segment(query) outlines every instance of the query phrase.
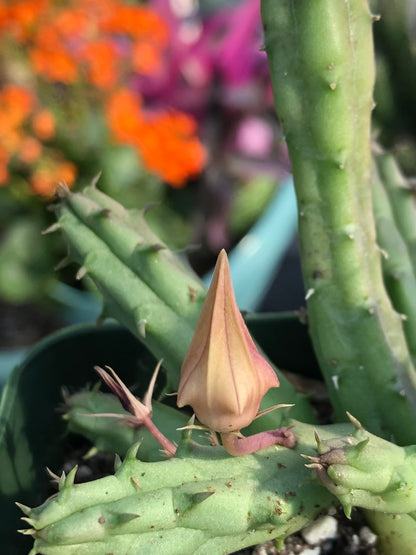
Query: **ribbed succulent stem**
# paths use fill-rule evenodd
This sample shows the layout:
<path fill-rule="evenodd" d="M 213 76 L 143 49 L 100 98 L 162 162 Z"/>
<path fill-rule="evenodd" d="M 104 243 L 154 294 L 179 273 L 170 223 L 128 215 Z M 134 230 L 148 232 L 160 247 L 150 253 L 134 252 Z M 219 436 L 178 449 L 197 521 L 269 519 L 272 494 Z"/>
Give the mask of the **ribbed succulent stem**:
<path fill-rule="evenodd" d="M 365 517 L 372 529 L 377 534 L 378 540 L 378 545 L 384 554 L 415 555 L 416 535 L 416 513 L 400 515 L 383 513 L 365 510 L 364 513 Z"/>
<path fill-rule="evenodd" d="M 78 196 L 72 196 L 69 202 L 77 215 L 99 235 L 122 261 L 131 266 L 136 273 L 162 300 L 179 315 L 184 317 L 192 324 L 196 324 L 206 293 L 205 287 L 193 270 L 182 261 L 166 246 L 147 224 L 145 217 L 146 209 L 128 210 L 92 185 L 83 189 L 83 195 L 90 200 L 90 209 L 85 200 L 77 202 Z M 108 214 L 107 218 L 91 217 L 90 210 L 94 212 L 94 208 L 104 214 Z"/>
<path fill-rule="evenodd" d="M 92 482 L 74 485 L 74 472 L 62 478 L 58 495 L 33 510 L 24 507 L 26 522 L 30 525 L 35 541 L 32 552 L 50 555 L 68 555 L 73 554 L 104 555 L 110 553 L 137 553 L 183 555 L 224 554 L 274 538 L 282 539 L 314 520 L 316 516 L 334 502 L 334 497 L 312 478 L 311 470 L 306 467 L 300 453 L 314 454 L 314 427 L 292 421 L 298 442 L 296 450 L 277 446 L 241 457 L 231 457 L 220 447 L 202 447 L 193 442 L 187 430 L 174 458 L 161 462 L 145 463 L 136 459 L 137 448 L 132 448 L 114 475 Z M 352 429 L 350 425 L 343 424 L 319 428 L 323 439 L 346 434 Z"/>
<path fill-rule="evenodd" d="M 405 444 L 416 442 L 416 424 L 413 416 L 416 405 L 416 377 L 403 332 L 401 318 L 393 308 L 384 287 L 381 269 L 380 253 L 376 246 L 375 231 L 371 197 L 370 119 L 373 102 L 374 65 L 371 27 L 373 19 L 365 0 L 299 2 L 292 0 L 262 0 L 262 14 L 265 31 L 265 44 L 270 67 L 277 112 L 282 122 L 291 159 L 298 205 L 300 243 L 303 275 L 308 298 L 308 318 L 313 344 L 330 392 L 337 419 L 342 419 L 348 409 L 372 432 Z"/>
<path fill-rule="evenodd" d="M 384 152 L 375 154 L 375 159 L 381 180 L 387 193 L 396 226 L 402 237 L 408 251 L 408 256 L 413 268 L 414 275 L 416 279 L 416 193 L 410 186 L 400 169 L 392 154 Z"/>
<path fill-rule="evenodd" d="M 399 222 L 394 216 L 393 204 L 390 200 L 385 186 L 381 181 L 377 167 L 373 167 L 372 189 L 373 203 L 377 235 L 377 241 L 382 253 L 382 266 L 385 285 L 396 311 L 402 315 L 403 321 L 403 326 L 409 350 L 415 363 L 416 361 L 416 275 L 413 271 L 412 260 L 416 260 L 416 244 L 412 256 L 410 250 L 398 228 Z M 416 213 L 414 213 L 414 222 L 405 222 L 408 228 L 413 223 L 416 229 Z M 404 209 L 401 213 L 404 220 L 407 216 Z M 399 196 L 402 191 L 398 191 Z"/>
<path fill-rule="evenodd" d="M 355 418 L 350 417 L 356 428 L 353 433 L 347 436 L 328 440 L 321 440 L 318 431 L 316 432 L 318 456 L 307 457 L 311 462 L 310 467 L 316 469 L 318 477 L 328 490 L 338 497 L 344 508 L 345 512 L 349 518 L 353 506 L 361 507 L 383 513 L 408 514 L 416 512 L 416 445 L 401 447 L 367 432 Z"/>
<path fill-rule="evenodd" d="M 192 430 L 185 431 L 174 458 L 159 462 L 147 463 L 137 460 L 137 445 L 131 448 L 113 476 L 82 484 L 74 484 L 75 469 L 59 479 L 59 493 L 34 510 L 20 504 L 30 528 L 21 532 L 33 535 L 35 541 L 32 553 L 51 555 L 138 553 L 182 555 L 225 554 L 264 541 L 276 538 L 281 540 L 313 521 L 317 515 L 334 504 L 337 495 L 348 510 L 353 506 L 376 507 L 377 511 L 387 511 L 393 507 L 414 508 L 414 448 L 402 448 L 346 424 L 314 427 L 294 420 L 287 422 L 298 440 L 294 449 L 274 446 L 249 455 L 234 457 L 228 455 L 222 447 L 202 446 L 192 440 Z M 406 547 L 415 535 L 408 531 L 394 539 L 397 550 L 388 552 L 410 554 Z M 323 468 L 330 482 L 328 489 L 313 478 L 314 468 Z M 391 523 L 388 515 L 389 534 L 400 529 Z M 301 455 L 313 463 L 307 466 Z M 407 521 L 407 513 L 399 515 Z"/>
<path fill-rule="evenodd" d="M 179 381 L 179 374 L 184 354 L 188 348 L 193 331 L 192 327 L 185 318 L 179 316 L 162 300 L 154 292 L 147 284 L 143 282 L 131 268 L 125 264 L 103 240 L 87 225 L 79 218 L 69 202 L 62 202 L 58 208 L 60 225 L 70 246 L 70 255 L 74 261 L 78 262 L 87 274 L 91 276 L 104 297 L 104 315 L 114 317 L 145 343 L 158 359 L 163 358 L 165 367 L 169 370 L 169 378 L 174 383 Z M 91 218 L 108 218 L 105 214 L 92 213 Z"/>

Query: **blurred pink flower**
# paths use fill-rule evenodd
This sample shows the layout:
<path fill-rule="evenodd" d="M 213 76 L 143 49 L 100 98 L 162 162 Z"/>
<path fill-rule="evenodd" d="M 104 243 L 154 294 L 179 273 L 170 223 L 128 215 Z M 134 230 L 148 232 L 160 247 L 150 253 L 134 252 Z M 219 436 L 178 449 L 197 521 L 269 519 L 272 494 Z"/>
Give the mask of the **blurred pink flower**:
<path fill-rule="evenodd" d="M 270 89 L 266 54 L 260 48 L 262 41 L 262 29 L 260 15 L 260 0 L 244 0 L 234 5 L 227 6 L 204 18 L 198 11 L 191 11 L 181 15 L 174 12 L 172 0 L 149 0 L 150 6 L 163 17 L 170 31 L 170 43 L 158 72 L 148 77 L 140 76 L 136 78 L 136 85 L 151 103 L 169 105 L 198 115 L 203 114 L 212 100 L 236 109 L 253 108 L 253 103 L 260 107 L 266 102 L 270 106 L 272 99 Z"/>

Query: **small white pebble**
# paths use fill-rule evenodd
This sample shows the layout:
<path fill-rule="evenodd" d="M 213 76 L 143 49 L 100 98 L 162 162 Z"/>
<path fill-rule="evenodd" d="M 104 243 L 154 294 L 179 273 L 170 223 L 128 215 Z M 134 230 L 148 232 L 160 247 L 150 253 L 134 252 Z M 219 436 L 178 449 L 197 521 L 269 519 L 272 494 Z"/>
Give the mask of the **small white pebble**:
<path fill-rule="evenodd" d="M 253 551 L 253 555 L 268 555 L 266 547 L 264 545 L 260 545 Z"/>
<path fill-rule="evenodd" d="M 311 548 L 306 548 L 301 551 L 300 555 L 320 555 L 321 553 L 321 549 L 318 545 L 317 547 Z"/>
<path fill-rule="evenodd" d="M 360 540 L 357 534 L 353 534 L 351 538 L 351 542 L 353 546 L 358 547 L 360 543 Z"/>
<path fill-rule="evenodd" d="M 363 526 L 360 530 L 359 535 L 362 542 L 369 546 L 375 545 L 377 541 L 377 535 L 373 533 L 371 529 L 366 526 Z"/>
<path fill-rule="evenodd" d="M 310 545 L 315 545 L 322 541 L 330 539 L 336 537 L 337 533 L 338 524 L 336 519 L 331 516 L 327 515 L 320 518 L 307 527 L 303 529 L 301 533 L 304 540 Z"/>
<path fill-rule="evenodd" d="M 303 298 L 306 300 L 307 300 L 315 293 L 315 289 L 314 288 L 310 288 L 306 293 L 305 297 Z"/>

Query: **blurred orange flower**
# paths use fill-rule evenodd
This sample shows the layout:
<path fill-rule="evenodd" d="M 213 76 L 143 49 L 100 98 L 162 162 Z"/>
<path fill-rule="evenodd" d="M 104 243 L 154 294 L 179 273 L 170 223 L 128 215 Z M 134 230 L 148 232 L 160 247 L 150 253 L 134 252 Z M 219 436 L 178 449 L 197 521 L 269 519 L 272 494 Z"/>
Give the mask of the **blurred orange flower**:
<path fill-rule="evenodd" d="M 52 27 L 41 27 L 41 32 L 37 33 L 33 40 L 33 44 L 29 50 L 29 56 L 35 72 L 52 81 L 58 81 L 69 84 L 75 81 L 78 76 L 78 66 L 77 62 L 61 43 L 61 37 L 56 28 Z"/>
<path fill-rule="evenodd" d="M 42 140 L 47 141 L 54 137 L 55 133 L 55 118 L 51 111 L 43 109 L 35 113 L 32 119 L 32 127 L 34 131 L 38 138 Z"/>
<path fill-rule="evenodd" d="M 14 0 L 0 7 L 0 41 L 18 43 L 20 51 L 26 53 L 30 68 L 42 80 L 53 84 L 62 83 L 68 88 L 55 88 L 54 93 L 71 96 L 70 85 L 75 85 L 87 99 L 105 107 L 107 124 L 114 140 L 119 143 L 134 146 L 147 169 L 174 187 L 183 187 L 187 180 L 201 171 L 205 161 L 205 152 L 197 136 L 197 126 L 192 118 L 178 111 L 161 110 L 153 114 L 146 110 L 139 94 L 134 94 L 124 85 L 134 73 L 148 75 L 160 69 L 164 50 L 168 44 L 169 34 L 168 27 L 157 13 L 146 5 L 129 3 L 124 0 L 67 0 L 61 3 L 50 0 Z M 0 91 L 0 143 L 3 153 L 0 157 L 0 178 L 5 182 L 10 159 L 13 154 L 22 162 L 29 165 L 42 156 L 42 143 L 55 137 L 57 124 L 52 111 L 43 108 L 42 100 L 36 95 L 10 83 Z M 56 169 L 39 167 L 31 180 L 34 190 L 43 194 L 51 189 L 50 180 Z M 54 168 L 61 167 L 69 174 L 68 167 L 57 164 Z M 28 140 L 29 126 L 35 136 Z M 62 176 L 70 185 L 72 179 Z"/>
<path fill-rule="evenodd" d="M 32 93 L 21 87 L 11 84 L 6 84 L 0 91 L 0 134 L 19 126 L 30 113 L 33 107 L 35 99 Z"/>
<path fill-rule="evenodd" d="M 49 110 L 43 109 L 38 109 L 37 100 L 33 93 L 22 87 L 9 84 L 0 89 L 0 185 L 6 185 L 10 177 L 9 165 L 14 160 L 19 161 L 28 166 L 37 164 L 29 180 L 34 192 L 47 196 L 51 194 L 59 181 L 65 180 L 70 187 L 73 183 L 76 175 L 76 168 L 72 163 L 68 162 L 61 157 L 56 160 L 44 155 L 42 141 L 48 140 L 54 136 L 55 130 L 55 118 Z M 36 136 L 30 134 L 29 121 Z"/>
<path fill-rule="evenodd" d="M 0 89 L 0 185 L 5 185 L 9 178 L 8 165 L 11 157 L 20 149 L 25 136 L 21 128 L 22 125 L 31 112 L 33 108 L 35 100 L 32 94 L 23 88 L 9 84 Z"/>
<path fill-rule="evenodd" d="M 7 153 L 0 143 L 0 186 L 2 186 L 6 185 L 9 179 L 8 163 L 9 157 Z"/>
<path fill-rule="evenodd" d="M 111 96 L 107 105 L 106 114 L 109 127 L 116 141 L 120 143 L 126 143 L 136 148 L 147 168 L 158 175 L 174 187 L 183 187 L 186 183 L 187 179 L 200 173 L 205 161 L 205 150 L 195 135 L 196 123 L 193 118 L 182 113 L 173 111 L 150 114 L 139 108 L 140 100 L 130 91 L 126 89 L 121 89 Z"/>
<path fill-rule="evenodd" d="M 42 152 L 42 144 L 36 139 L 34 137 L 26 136 L 23 140 L 18 154 L 21 161 L 29 165 L 33 163 L 41 156 Z"/>
<path fill-rule="evenodd" d="M 30 181 L 33 191 L 38 194 L 48 197 L 52 196 L 57 186 L 60 182 L 64 182 L 69 187 L 73 186 L 77 173 L 77 168 L 73 163 L 62 160 L 46 159 L 37 167 L 31 176 Z"/>
<path fill-rule="evenodd" d="M 12 35 L 17 41 L 22 42 L 28 40 L 32 33 L 33 27 L 38 20 L 40 15 L 45 11 L 52 2 L 52 0 L 14 0 L 0 8 L 0 30 L 5 30 Z"/>
<path fill-rule="evenodd" d="M 110 130 L 113 134 L 117 142 L 121 143 L 132 144 L 137 138 L 137 134 L 139 129 L 143 123 L 141 108 L 141 99 L 139 95 L 135 95 L 127 89 L 120 89 L 113 93 L 109 98 L 106 104 L 105 111 L 107 120 Z"/>
<path fill-rule="evenodd" d="M 146 75 L 154 73 L 159 68 L 161 63 L 160 56 L 160 52 L 157 46 L 152 41 L 141 41 L 141 42 L 133 46 L 131 59 L 134 69 L 139 73 Z"/>
<path fill-rule="evenodd" d="M 90 83 L 100 89 L 110 89 L 116 84 L 119 77 L 118 58 L 115 42 L 103 39 L 85 45 L 83 56 L 84 60 L 89 63 L 87 73 Z"/>

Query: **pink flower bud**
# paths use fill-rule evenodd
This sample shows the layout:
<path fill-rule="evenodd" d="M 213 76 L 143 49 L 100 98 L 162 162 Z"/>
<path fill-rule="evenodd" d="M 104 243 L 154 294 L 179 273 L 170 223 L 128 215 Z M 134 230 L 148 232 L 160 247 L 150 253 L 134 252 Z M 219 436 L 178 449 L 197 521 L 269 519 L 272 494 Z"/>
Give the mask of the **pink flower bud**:
<path fill-rule="evenodd" d="M 222 250 L 219 255 L 210 287 L 188 352 L 182 366 L 177 403 L 179 407 L 191 405 L 199 421 L 214 431 L 221 432 L 237 431 L 249 425 L 257 415 L 262 398 L 270 388 L 279 386 L 279 381 L 273 369 L 259 353 L 251 337 L 239 310 L 234 295 L 226 252 Z"/>

